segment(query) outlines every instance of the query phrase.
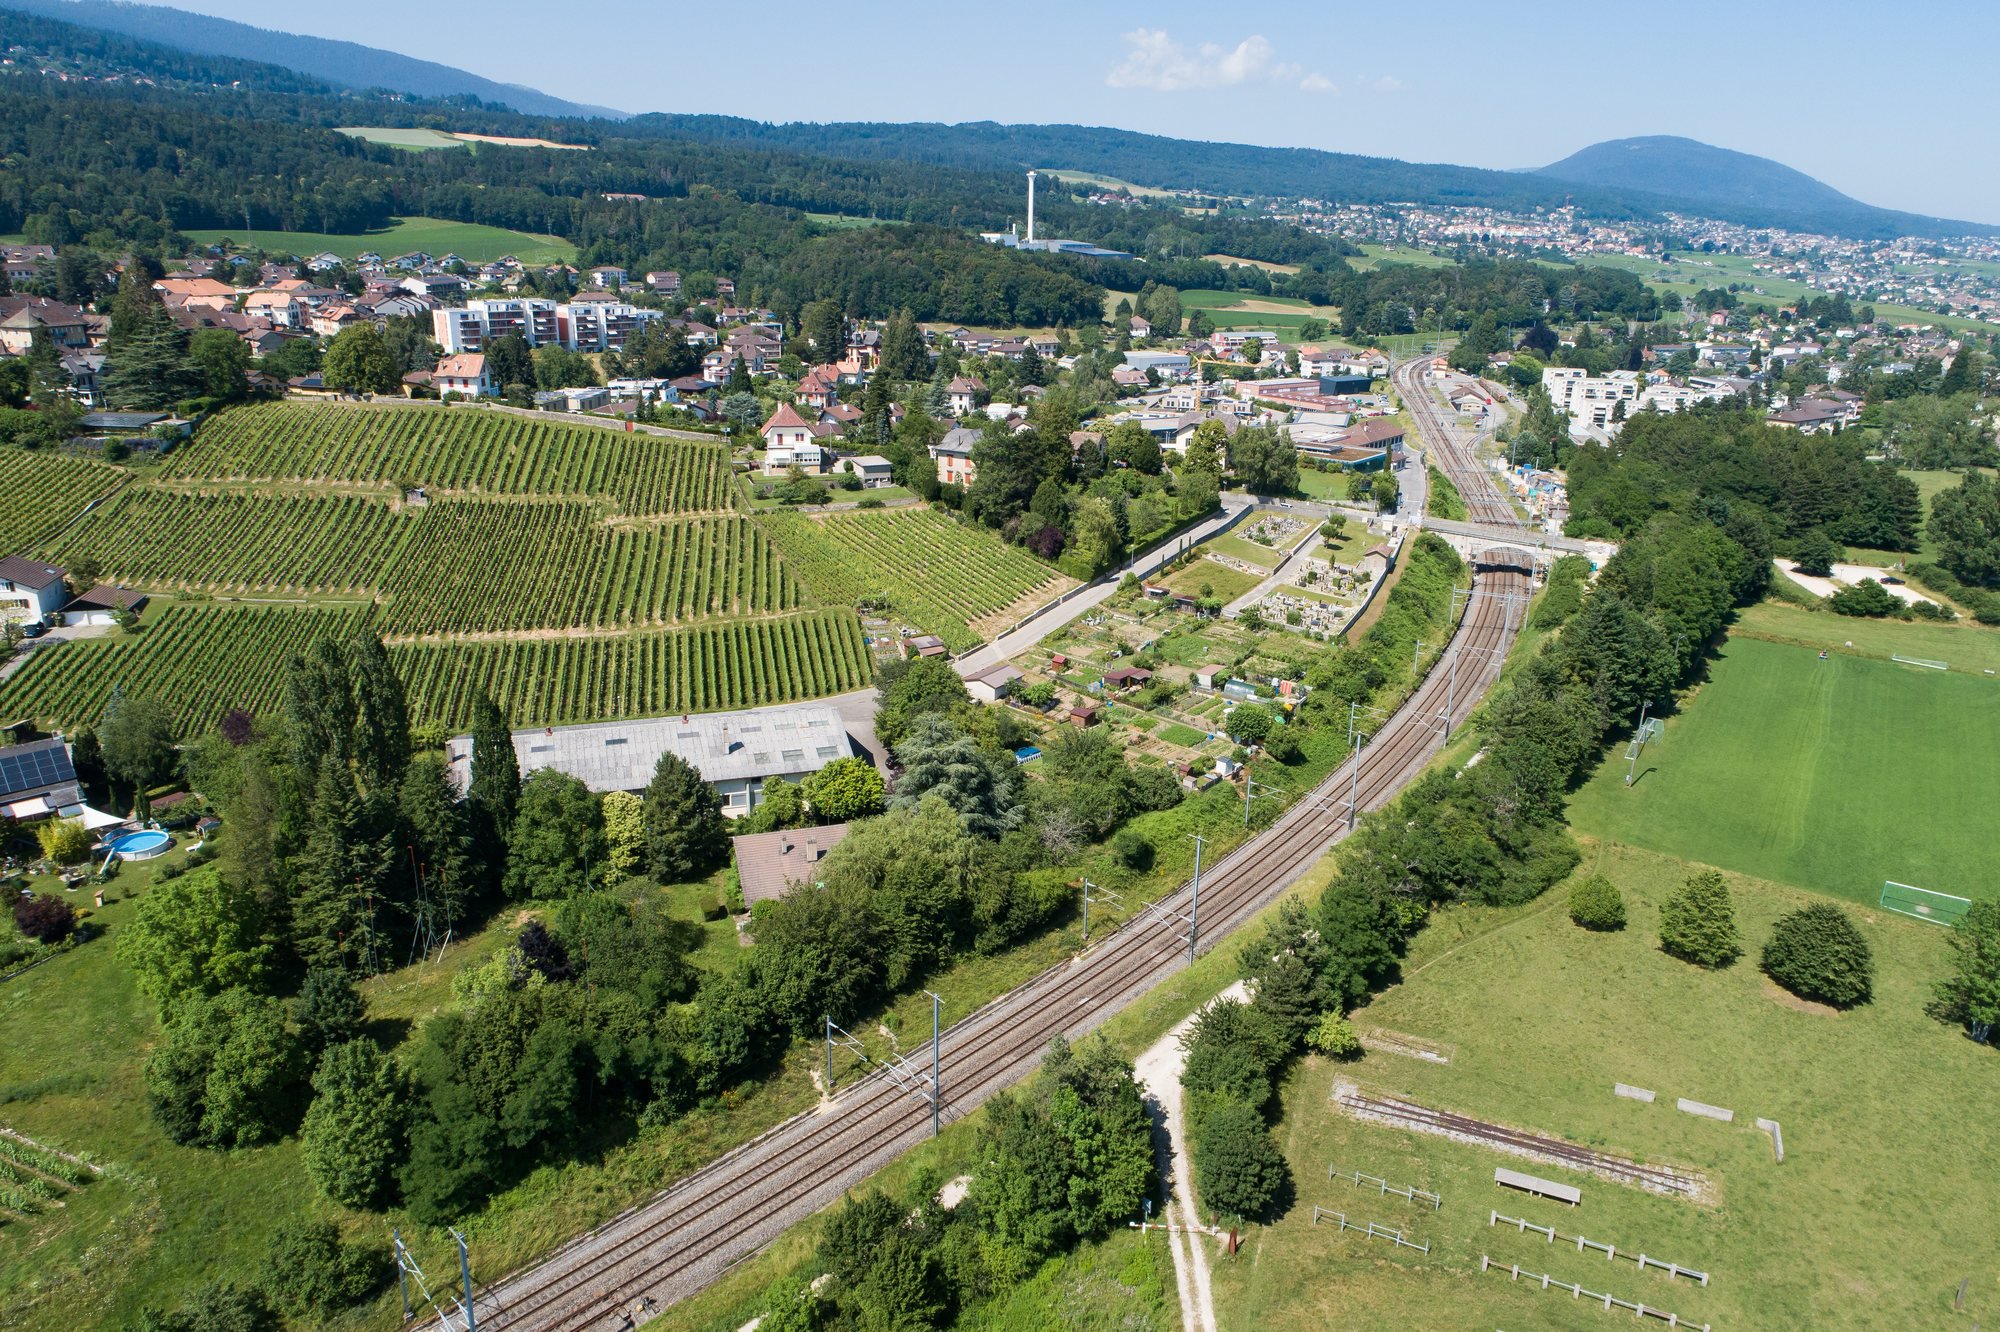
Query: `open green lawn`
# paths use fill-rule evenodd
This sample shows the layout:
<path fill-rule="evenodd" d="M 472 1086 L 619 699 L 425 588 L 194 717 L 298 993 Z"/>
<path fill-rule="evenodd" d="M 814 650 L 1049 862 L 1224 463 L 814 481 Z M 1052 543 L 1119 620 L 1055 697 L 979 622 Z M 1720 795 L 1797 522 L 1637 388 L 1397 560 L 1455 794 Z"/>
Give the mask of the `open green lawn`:
<path fill-rule="evenodd" d="M 1949 623 L 1864 619 L 1811 611 L 1769 600 L 1742 611 L 1732 632 L 1737 636 L 1759 638 L 1887 661 L 1896 655 L 1946 661 L 1951 671 L 1983 676 L 1986 671 L 2000 672 L 2000 630 L 1965 621 Z"/>
<path fill-rule="evenodd" d="M 1616 746 L 1571 802 L 1571 820 L 1582 831 L 1867 903 L 1875 902 L 1885 879 L 1968 897 L 1994 896 L 1989 825 L 1992 793 L 2000 776 L 2000 681 L 1833 652 L 1824 662 L 1813 648 L 1736 635 L 1729 638 L 1712 664 L 1710 678 L 1641 758 L 1637 784 L 1626 789 L 1623 745 Z M 1834 633 L 1842 632 L 1835 616 L 1806 614 Z"/>
<path fill-rule="evenodd" d="M 346 127 L 336 131 L 367 142 L 416 151 L 468 147 L 467 142 L 440 131 L 424 128 L 390 127 Z"/>
<path fill-rule="evenodd" d="M 1231 534 L 1215 537 L 1206 543 L 1206 548 L 1242 561 L 1253 564 L 1268 570 L 1276 567 L 1283 557 L 1283 550 L 1263 545 L 1244 537 Z"/>
<path fill-rule="evenodd" d="M 1217 1267 L 1214 1290 L 1223 1332 L 1289 1328 L 1530 1328 L 1593 1332 L 1632 1324 L 1632 1316 L 1478 1269 L 1481 1254 L 1724 1329 L 1867 1329 L 1959 1326 L 1949 1310 L 1960 1277 L 1974 1275 L 1963 1324 L 2000 1322 L 2000 1290 L 1983 1277 L 2000 1257 L 2000 1234 L 1990 1221 L 2000 1203 L 2000 1127 L 1980 1110 L 2000 1091 L 2000 1056 L 1923 1015 L 1930 982 L 1944 965 L 1943 931 L 1872 912 L 1858 912 L 1878 965 L 1875 1003 L 1839 1016 L 1781 1003 L 1750 958 L 1713 974 L 1669 958 L 1657 948 L 1658 904 L 1692 869 L 1669 857 L 1612 845 L 1589 859 L 1624 890 L 1631 923 L 1622 934 L 1590 934 L 1569 923 L 1557 892 L 1518 911 L 1451 910 L 1415 940 L 1404 981 L 1355 1014 L 1357 1023 L 1420 1036 L 1451 1048 L 1448 1067 L 1372 1051 L 1351 1065 L 1307 1060 L 1286 1085 L 1280 1135 L 1296 1179 L 1297 1202 L 1271 1226 L 1252 1229 L 1240 1256 Z M 1709 1175 L 1717 1195 L 1713 1206 L 1675 1200 L 1463 1143 L 1352 1121 L 1327 1103 L 1335 1077 L 1440 1107 Z M 1707 1287 L 1488 1224 L 1490 1210 L 1710 1272 Z M 1808 896 L 1770 883 L 1732 877 L 1739 922 L 1753 946 Z M 1429 1256 L 1310 1222 L 1314 1203 L 1396 1228 L 1431 1246 Z M 1497 1165 L 1578 1184 L 1584 1201 L 1574 1209 L 1495 1187 Z M 1440 1193 L 1439 1211 L 1326 1178 L 1329 1164 Z M 1676 1112 L 1681 1096 L 1734 1109 L 1733 1125 Z M 1757 1116 L 1782 1123 L 1787 1159 L 1778 1165 Z M 1619 1081 L 1656 1091 L 1652 1105 L 1613 1097 Z"/>
<path fill-rule="evenodd" d="M 415 217 L 400 219 L 388 227 L 356 234 L 267 231 L 249 231 L 239 228 L 197 229 L 186 232 L 190 239 L 205 245 L 226 241 L 270 251 L 287 251 L 305 256 L 324 251 L 350 258 L 371 250 L 387 257 L 419 249 L 437 256 L 452 253 L 471 263 L 488 262 L 510 254 L 528 265 L 575 261 L 575 246 L 560 238 L 476 224 Z"/>
<path fill-rule="evenodd" d="M 1388 263 L 1404 264 L 1424 268 L 1448 267 L 1457 262 L 1450 258 L 1419 249 L 1370 243 L 1361 243 L 1362 256 L 1348 259 L 1349 265 L 1359 271 L 1369 271 Z"/>
<path fill-rule="evenodd" d="M 1194 563 L 1155 581 L 1181 594 L 1199 597 L 1213 596 L 1227 602 L 1256 586 L 1262 578 L 1210 560 L 1198 558 Z"/>

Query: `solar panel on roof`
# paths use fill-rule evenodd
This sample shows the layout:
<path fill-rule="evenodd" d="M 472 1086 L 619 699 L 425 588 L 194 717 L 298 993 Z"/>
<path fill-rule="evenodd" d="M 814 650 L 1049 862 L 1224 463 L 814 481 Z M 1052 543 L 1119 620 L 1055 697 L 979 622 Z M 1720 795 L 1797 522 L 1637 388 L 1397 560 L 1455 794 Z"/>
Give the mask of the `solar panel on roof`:
<path fill-rule="evenodd" d="M 0 794 L 7 794 L 75 781 L 75 772 L 65 745 L 58 741 L 45 741 L 0 752 Z"/>

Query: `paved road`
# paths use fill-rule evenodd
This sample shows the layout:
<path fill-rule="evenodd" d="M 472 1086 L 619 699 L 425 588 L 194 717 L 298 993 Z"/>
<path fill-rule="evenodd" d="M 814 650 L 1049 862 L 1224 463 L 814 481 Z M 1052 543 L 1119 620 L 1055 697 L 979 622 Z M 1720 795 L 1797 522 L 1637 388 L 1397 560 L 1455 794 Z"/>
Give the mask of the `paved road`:
<path fill-rule="evenodd" d="M 1070 623 L 1109 598 L 1127 572 L 1146 577 L 1193 546 L 1231 528 L 1257 505 L 1254 497 L 1230 493 L 1222 495 L 1222 512 L 1158 544 L 1125 566 L 1102 576 L 1067 600 L 1035 614 L 1019 626 L 954 662 L 961 677 L 975 676 L 1031 648 L 1055 630 Z"/>

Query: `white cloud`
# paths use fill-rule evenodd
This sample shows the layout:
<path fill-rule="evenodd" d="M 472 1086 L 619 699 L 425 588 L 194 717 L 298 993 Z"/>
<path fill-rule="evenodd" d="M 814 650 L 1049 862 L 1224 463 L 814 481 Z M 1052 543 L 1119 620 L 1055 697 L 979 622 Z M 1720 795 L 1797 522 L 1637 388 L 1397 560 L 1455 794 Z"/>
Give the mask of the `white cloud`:
<path fill-rule="evenodd" d="M 1302 92 L 1325 93 L 1336 92 L 1335 85 L 1321 73 L 1307 71 L 1298 63 L 1277 59 L 1274 47 L 1262 34 L 1253 34 L 1229 49 L 1208 41 L 1191 50 L 1162 30 L 1140 28 L 1125 34 L 1126 55 L 1106 75 L 1107 86 L 1169 92 L 1216 89 L 1251 84 L 1295 84 Z"/>
<path fill-rule="evenodd" d="M 1403 86 L 1399 80 L 1389 75 L 1382 75 L 1371 82 L 1369 86 L 1372 90 L 1380 93 L 1389 94 L 1400 92 Z"/>

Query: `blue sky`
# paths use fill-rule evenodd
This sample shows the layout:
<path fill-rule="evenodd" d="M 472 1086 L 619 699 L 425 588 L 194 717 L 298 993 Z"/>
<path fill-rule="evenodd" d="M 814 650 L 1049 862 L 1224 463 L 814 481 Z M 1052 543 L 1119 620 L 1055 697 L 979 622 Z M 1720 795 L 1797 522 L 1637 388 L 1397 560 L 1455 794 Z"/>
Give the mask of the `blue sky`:
<path fill-rule="evenodd" d="M 856 3 L 662 4 L 655 0 L 489 0 L 473 9 L 429 0 L 341 0 L 337 5 L 272 7 L 267 0 L 176 0 L 179 8 L 402 51 L 564 97 L 634 111 L 714 112 L 774 120 L 985 120 L 1098 124 L 1185 137 L 1331 149 L 1500 168 L 1547 164 L 1591 142 L 1630 135 L 1676 133 L 1783 161 L 1871 204 L 2000 223 L 2000 178 L 1982 141 L 2000 103 L 1989 60 L 2000 39 L 2000 5 L 1934 0 L 1899 8 L 1848 0 L 1772 0 L 1720 10 L 1669 4 L 1586 3 L 1225 6 L 1159 0 L 1141 5 L 1017 0 L 988 5 L 861 0 Z"/>

